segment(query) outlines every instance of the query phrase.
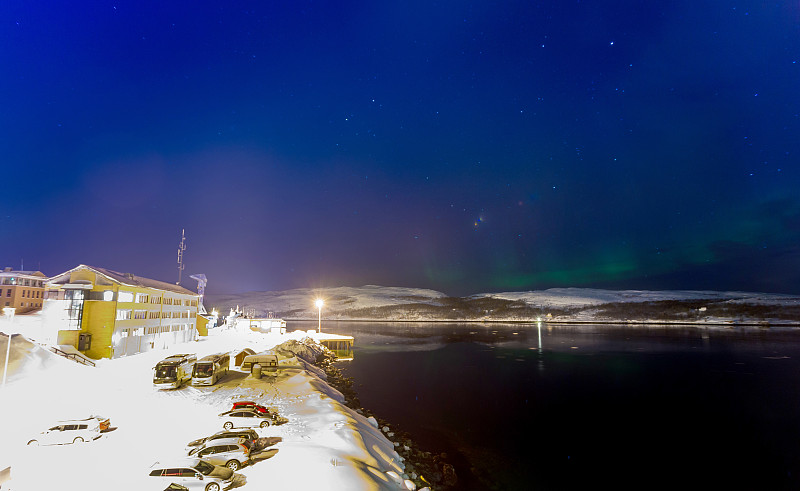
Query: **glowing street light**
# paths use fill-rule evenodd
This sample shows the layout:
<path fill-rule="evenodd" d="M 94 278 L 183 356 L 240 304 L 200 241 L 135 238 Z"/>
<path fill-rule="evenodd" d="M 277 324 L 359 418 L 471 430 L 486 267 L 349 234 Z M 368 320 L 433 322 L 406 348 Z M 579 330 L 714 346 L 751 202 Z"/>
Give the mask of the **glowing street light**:
<path fill-rule="evenodd" d="M 324 300 L 318 298 L 315 302 L 315 304 L 318 309 L 318 332 L 322 333 L 321 332 L 321 311 L 322 307 L 324 304 Z"/>

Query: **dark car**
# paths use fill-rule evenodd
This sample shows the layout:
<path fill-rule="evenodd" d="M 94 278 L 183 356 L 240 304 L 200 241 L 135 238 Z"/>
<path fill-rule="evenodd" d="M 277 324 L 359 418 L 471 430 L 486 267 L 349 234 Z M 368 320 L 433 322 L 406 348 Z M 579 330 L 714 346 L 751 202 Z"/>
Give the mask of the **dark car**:
<path fill-rule="evenodd" d="M 245 438 L 249 440 L 256 440 L 260 438 L 260 436 L 254 429 L 240 429 L 236 430 L 224 430 L 217 432 L 212 435 L 192 441 L 187 444 L 187 447 L 197 447 L 211 440 L 226 438 Z"/>

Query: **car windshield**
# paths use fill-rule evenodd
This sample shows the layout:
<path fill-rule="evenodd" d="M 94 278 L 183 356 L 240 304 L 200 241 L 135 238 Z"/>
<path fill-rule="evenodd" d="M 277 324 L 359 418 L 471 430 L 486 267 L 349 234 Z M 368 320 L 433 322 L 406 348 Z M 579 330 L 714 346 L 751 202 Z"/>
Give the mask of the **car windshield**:
<path fill-rule="evenodd" d="M 208 475 L 214 470 L 214 466 L 203 461 L 199 461 L 197 465 L 194 466 L 195 469 L 204 475 Z"/>
<path fill-rule="evenodd" d="M 156 372 L 155 376 L 162 379 L 169 378 L 174 378 L 176 375 L 176 366 L 156 366 Z"/>

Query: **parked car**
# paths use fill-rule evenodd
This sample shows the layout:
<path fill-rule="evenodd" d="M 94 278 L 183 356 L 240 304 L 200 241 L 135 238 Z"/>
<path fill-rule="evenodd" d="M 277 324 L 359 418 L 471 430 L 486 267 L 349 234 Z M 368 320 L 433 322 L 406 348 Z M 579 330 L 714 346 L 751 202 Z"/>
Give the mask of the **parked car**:
<path fill-rule="evenodd" d="M 231 410 L 244 409 L 252 409 L 258 412 L 263 413 L 270 413 L 269 409 L 262 405 L 256 403 L 252 401 L 239 401 L 234 403 Z"/>
<path fill-rule="evenodd" d="M 222 465 L 229 468 L 234 471 L 239 470 L 243 464 L 249 461 L 252 447 L 252 441 L 245 438 L 224 438 L 209 441 L 189 451 L 187 456 L 200 458 L 214 465 Z"/>
<path fill-rule="evenodd" d="M 149 476 L 160 479 L 173 485 L 178 485 L 190 489 L 209 491 L 220 491 L 232 483 L 234 475 L 233 471 L 225 466 L 214 465 L 197 458 L 191 458 L 163 464 L 159 462 L 154 463 L 150 468 Z"/>
<path fill-rule="evenodd" d="M 84 422 L 85 421 L 89 422 L 92 420 L 96 420 L 99 424 L 101 432 L 104 432 L 110 429 L 110 419 L 102 416 L 96 415 L 92 415 L 86 418 L 74 421 Z"/>
<path fill-rule="evenodd" d="M 187 490 L 189 489 L 184 486 L 175 483 L 171 483 L 163 490 L 166 491 L 189 491 Z"/>
<path fill-rule="evenodd" d="M 261 437 L 254 429 L 239 429 L 237 430 L 223 430 L 206 437 L 194 440 L 187 444 L 187 450 L 201 445 L 209 441 L 224 438 L 245 438 L 249 440 L 255 440 Z"/>
<path fill-rule="evenodd" d="M 97 419 L 89 418 L 88 419 L 63 421 L 56 425 L 40 433 L 37 437 L 32 439 L 27 442 L 28 446 L 49 445 L 89 442 L 98 439 L 101 435 L 100 423 Z"/>
<path fill-rule="evenodd" d="M 223 421 L 223 428 L 228 429 L 236 428 L 269 427 L 273 415 L 261 413 L 250 409 L 243 409 L 241 410 L 232 410 L 219 414 L 219 418 Z"/>

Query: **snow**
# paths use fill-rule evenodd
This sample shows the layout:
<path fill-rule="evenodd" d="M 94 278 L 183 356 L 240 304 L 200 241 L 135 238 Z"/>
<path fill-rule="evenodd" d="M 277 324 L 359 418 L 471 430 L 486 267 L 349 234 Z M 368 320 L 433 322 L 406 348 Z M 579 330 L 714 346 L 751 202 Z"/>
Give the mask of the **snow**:
<path fill-rule="evenodd" d="M 413 288 L 367 285 L 360 287 L 342 287 L 318 289 L 296 289 L 284 291 L 250 292 L 233 295 L 221 295 L 213 296 L 213 305 L 223 305 L 227 307 L 238 305 L 244 309 L 248 307 L 256 309 L 256 314 L 261 315 L 270 312 L 293 312 L 292 318 L 317 318 L 318 311 L 314 304 L 315 298 L 324 298 L 323 311 L 356 309 L 413 303 L 428 303 L 447 296 L 446 294 L 433 290 Z"/>
<path fill-rule="evenodd" d="M 231 329 L 211 331 L 210 335 L 197 341 L 114 360 L 99 360 L 96 367 L 83 366 L 52 353 L 19 335 L 12 338 L 8 385 L 0 389 L 0 468 L 12 465 L 12 480 L 3 486 L 17 491 L 63 488 L 89 490 L 163 489 L 170 483 L 148 476 L 149 468 L 155 461 L 166 462 L 185 457 L 185 443 L 223 429 L 216 415 L 230 408 L 233 400 L 253 400 L 277 410 L 289 423 L 256 430 L 264 436 L 278 436 L 284 440 L 273 447 L 276 455 L 239 470 L 234 489 L 264 490 L 268 489 L 385 490 L 407 489 L 403 478 L 403 464 L 392 443 L 370 421 L 342 404 L 343 396 L 325 382 L 323 373 L 298 356 L 297 360 L 304 368 L 282 370 L 277 376 L 258 379 L 235 370 L 212 387 L 189 387 L 163 392 L 152 387 L 152 367 L 167 355 L 182 352 L 196 353 L 198 357 L 222 351 L 236 352 L 248 347 L 259 353 L 290 339 L 301 340 L 307 333 L 268 334 Z M 95 413 L 110 418 L 112 430 L 96 441 L 83 444 L 27 447 L 27 441 L 60 420 L 82 417 Z M 0 336 L 0 355 L 4 359 L 8 336 Z"/>
<path fill-rule="evenodd" d="M 479 317 L 468 306 L 470 301 L 488 298 L 523 302 L 534 309 L 574 310 L 569 313 L 557 312 L 548 320 L 554 322 L 611 322 L 607 317 L 597 318 L 597 306 L 612 303 L 658 302 L 668 300 L 699 300 L 717 303 L 745 304 L 781 307 L 800 306 L 800 295 L 730 291 L 677 290 L 669 291 L 627 290 L 610 290 L 583 288 L 556 288 L 537 291 L 482 293 L 462 298 L 450 311 L 444 312 L 435 308 L 420 308 L 420 304 L 427 304 L 441 309 L 448 295 L 432 290 L 368 285 L 361 287 L 347 287 L 261 292 L 250 292 L 232 295 L 207 297 L 210 303 L 224 312 L 236 305 L 258 316 L 272 312 L 286 319 L 316 319 L 318 314 L 313 300 L 318 297 L 326 299 L 321 313 L 323 319 L 330 320 L 433 321 L 535 321 L 536 317 L 523 311 L 519 314 L 507 311 L 496 315 L 486 310 L 486 315 Z M 707 316 L 696 323 L 728 323 L 749 320 L 744 318 L 718 318 Z M 757 319 L 749 321 L 769 321 L 778 324 L 795 326 L 797 322 L 784 319 Z M 670 322 L 663 319 L 655 318 L 648 322 Z M 627 319 L 616 319 L 615 322 L 627 322 Z"/>
<path fill-rule="evenodd" d="M 741 302 L 766 304 L 767 303 L 786 305 L 797 304 L 800 300 L 796 295 L 774 294 L 728 291 L 729 292 L 709 291 L 681 290 L 670 291 L 626 290 L 611 290 L 580 288 L 555 288 L 547 290 L 535 291 L 496 293 L 474 295 L 468 298 L 490 297 L 515 301 L 521 300 L 533 306 L 566 307 L 578 307 L 608 303 L 631 302 L 651 302 L 669 300 L 727 300 Z"/>

